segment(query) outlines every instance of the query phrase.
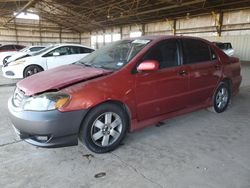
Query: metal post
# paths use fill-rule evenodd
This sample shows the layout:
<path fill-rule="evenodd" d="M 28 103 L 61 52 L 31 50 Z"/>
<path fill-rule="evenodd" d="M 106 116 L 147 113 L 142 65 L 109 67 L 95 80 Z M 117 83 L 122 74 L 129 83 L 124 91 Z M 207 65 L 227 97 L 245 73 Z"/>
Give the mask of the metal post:
<path fill-rule="evenodd" d="M 16 26 L 16 19 L 14 19 L 14 23 L 15 35 L 16 44 L 18 44 L 18 34 Z"/>

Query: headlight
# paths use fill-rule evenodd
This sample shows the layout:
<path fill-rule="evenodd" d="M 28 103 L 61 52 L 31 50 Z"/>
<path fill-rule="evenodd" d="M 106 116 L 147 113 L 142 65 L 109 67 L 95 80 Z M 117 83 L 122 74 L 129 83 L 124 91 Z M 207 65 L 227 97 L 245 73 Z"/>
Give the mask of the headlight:
<path fill-rule="evenodd" d="M 15 61 L 9 63 L 7 64 L 11 66 L 12 65 L 16 65 L 24 63 L 26 60 L 21 60 L 23 59 Z"/>
<path fill-rule="evenodd" d="M 67 103 L 69 102 L 70 98 L 68 94 L 57 92 L 48 92 L 50 93 L 46 93 L 36 96 L 30 97 L 25 100 L 23 104 L 23 110 L 42 111 L 52 110 L 57 109 L 62 107 Z"/>

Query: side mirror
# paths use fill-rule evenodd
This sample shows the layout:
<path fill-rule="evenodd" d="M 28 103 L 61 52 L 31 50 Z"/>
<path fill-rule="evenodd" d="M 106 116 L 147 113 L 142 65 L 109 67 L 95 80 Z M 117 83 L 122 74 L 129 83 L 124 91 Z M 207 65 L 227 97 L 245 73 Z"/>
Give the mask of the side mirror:
<path fill-rule="evenodd" d="M 61 54 L 59 52 L 55 52 L 54 51 L 53 56 L 59 56 Z"/>
<path fill-rule="evenodd" d="M 139 72 L 148 71 L 154 71 L 159 69 L 159 62 L 156 60 L 145 60 L 147 61 L 143 61 L 142 64 L 141 62 L 137 68 L 138 73 Z"/>

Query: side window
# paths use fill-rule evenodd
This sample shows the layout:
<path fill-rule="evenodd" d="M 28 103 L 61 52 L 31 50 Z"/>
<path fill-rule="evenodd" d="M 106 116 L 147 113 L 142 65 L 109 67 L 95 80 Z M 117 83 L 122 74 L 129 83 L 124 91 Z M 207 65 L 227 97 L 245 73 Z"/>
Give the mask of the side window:
<path fill-rule="evenodd" d="M 80 48 L 80 53 L 90 53 L 94 51 L 93 49 L 86 48 L 82 47 L 78 47 Z"/>
<path fill-rule="evenodd" d="M 59 47 L 51 51 L 45 55 L 45 57 L 49 57 L 53 56 L 54 53 L 57 52 L 61 55 L 60 56 L 66 55 L 70 55 L 71 54 L 70 49 L 70 47 L 66 46 L 62 47 Z"/>
<path fill-rule="evenodd" d="M 209 46 L 206 43 L 199 40 L 193 39 L 182 39 L 183 49 L 183 63 L 186 64 L 200 63 L 202 62 L 211 61 L 210 52 Z"/>
<path fill-rule="evenodd" d="M 13 45 L 5 45 L 0 48 L 2 50 L 11 50 L 15 49 Z"/>
<path fill-rule="evenodd" d="M 70 46 L 70 54 L 79 54 L 80 52 L 80 47 L 74 46 Z"/>
<path fill-rule="evenodd" d="M 176 40 L 167 40 L 158 44 L 154 47 L 144 56 L 143 60 L 157 60 L 160 64 L 160 69 L 165 68 L 171 67 L 178 66 L 178 51 L 177 44 Z"/>

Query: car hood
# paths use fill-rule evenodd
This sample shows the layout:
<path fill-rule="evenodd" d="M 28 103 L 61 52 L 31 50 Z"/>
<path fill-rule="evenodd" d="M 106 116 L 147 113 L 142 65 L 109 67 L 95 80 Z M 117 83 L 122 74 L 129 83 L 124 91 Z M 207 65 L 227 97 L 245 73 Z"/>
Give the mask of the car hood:
<path fill-rule="evenodd" d="M 78 65 L 75 64 L 71 65 L 67 65 L 61 66 L 57 68 L 52 69 L 33 75 L 22 80 L 17 83 L 17 87 L 22 90 L 25 94 L 25 95 L 29 96 L 43 92 L 51 90 L 58 90 L 73 84 L 92 79 L 112 73 L 112 71 L 108 70 L 99 69 L 90 67 L 86 67 L 82 65 Z"/>
<path fill-rule="evenodd" d="M 18 52 L 16 53 L 9 58 L 8 58 L 7 62 L 10 62 L 23 58 L 31 56 L 26 52 Z"/>

